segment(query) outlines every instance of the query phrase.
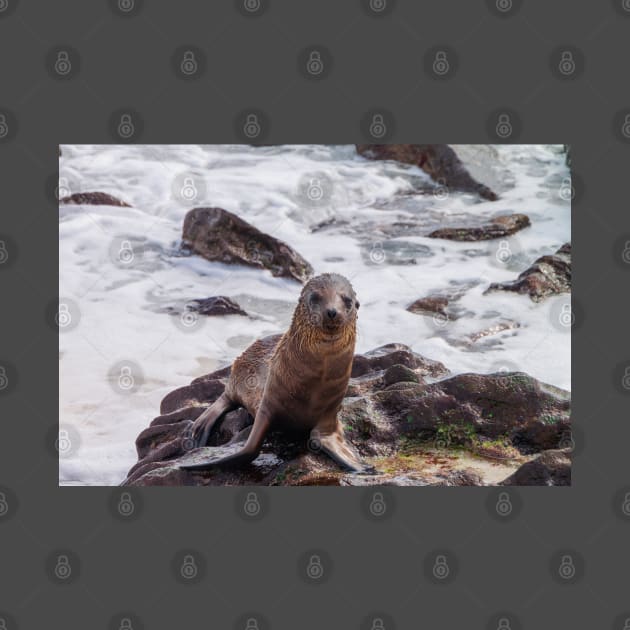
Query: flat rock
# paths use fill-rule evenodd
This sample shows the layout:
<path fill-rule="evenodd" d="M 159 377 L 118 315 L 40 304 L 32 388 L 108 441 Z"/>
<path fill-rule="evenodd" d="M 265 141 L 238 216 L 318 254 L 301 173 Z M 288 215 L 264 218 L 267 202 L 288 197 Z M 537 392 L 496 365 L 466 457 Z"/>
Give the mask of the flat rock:
<path fill-rule="evenodd" d="M 540 302 L 550 296 L 570 292 L 572 276 L 571 267 L 571 246 L 568 242 L 553 254 L 540 257 L 527 269 L 520 274 L 515 281 L 500 283 L 492 283 L 484 293 L 496 291 L 510 291 L 529 295 L 534 302 Z"/>
<path fill-rule="evenodd" d="M 431 238 L 438 238 L 459 241 L 480 241 L 506 237 L 511 235 L 525 228 L 530 226 L 530 220 L 525 214 L 515 214 L 503 215 L 493 218 L 488 222 L 479 226 L 463 227 L 448 227 L 435 230 L 427 235 Z"/>
<path fill-rule="evenodd" d="M 59 200 L 59 204 L 88 205 L 105 205 L 121 207 L 131 207 L 131 205 L 109 194 L 101 192 L 87 192 L 83 193 L 77 193 L 64 197 Z"/>
<path fill-rule="evenodd" d="M 272 236 L 262 232 L 236 215 L 223 209 L 214 207 L 192 209 L 186 215 L 183 226 L 182 243 L 184 247 L 210 261 L 228 264 L 241 264 L 268 270 L 275 276 L 293 278 L 303 283 L 314 273 L 311 265 L 299 254 L 288 245 Z"/>
<path fill-rule="evenodd" d="M 451 147 L 445 144 L 357 144 L 356 148 L 358 153 L 364 157 L 375 160 L 393 160 L 403 163 L 417 166 L 430 175 L 433 180 L 450 189 L 466 192 L 475 193 L 487 200 L 494 201 L 498 198 L 495 192 L 488 187 L 474 179 Z"/>

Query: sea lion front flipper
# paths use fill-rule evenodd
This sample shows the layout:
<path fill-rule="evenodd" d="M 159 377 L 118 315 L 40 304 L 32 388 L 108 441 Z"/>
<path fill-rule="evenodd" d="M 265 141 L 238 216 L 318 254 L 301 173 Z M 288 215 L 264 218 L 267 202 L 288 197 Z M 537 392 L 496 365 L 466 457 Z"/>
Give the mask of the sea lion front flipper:
<path fill-rule="evenodd" d="M 238 467 L 251 462 L 257 457 L 260 452 L 263 441 L 270 425 L 270 417 L 268 413 L 261 408 L 256 415 L 252 429 L 245 445 L 234 452 L 235 446 L 214 447 L 214 453 L 209 460 L 200 463 L 186 464 L 180 465 L 179 468 L 185 470 L 205 470 L 217 467 Z"/>
<path fill-rule="evenodd" d="M 374 467 L 361 461 L 360 457 L 354 448 L 344 437 L 343 432 L 340 428 L 331 433 L 323 434 L 316 428 L 311 431 L 310 439 L 321 451 L 325 453 L 338 464 L 342 467 L 352 472 L 368 474 L 376 472 Z"/>

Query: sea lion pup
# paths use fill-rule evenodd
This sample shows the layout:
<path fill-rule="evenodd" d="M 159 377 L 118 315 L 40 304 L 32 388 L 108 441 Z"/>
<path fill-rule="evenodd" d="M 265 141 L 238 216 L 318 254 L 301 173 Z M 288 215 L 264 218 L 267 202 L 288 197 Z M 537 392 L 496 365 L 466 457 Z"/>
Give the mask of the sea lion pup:
<path fill-rule="evenodd" d="M 341 275 L 328 273 L 312 278 L 303 288 L 288 331 L 281 335 L 275 335 L 258 340 L 250 346 L 234 361 L 224 393 L 194 422 L 192 430 L 196 446 L 205 446 L 226 412 L 242 406 L 254 417 L 252 430 L 243 448 L 237 452 L 226 455 L 226 447 L 217 447 L 217 453 L 206 462 L 180 466 L 186 470 L 203 470 L 218 466 L 240 467 L 258 457 L 265 435 L 271 427 L 282 426 L 310 433 L 310 440 L 342 467 L 358 473 L 374 470 L 361 462 L 353 447 L 345 440 L 342 426 L 337 417 L 350 377 L 355 345 L 358 301 L 350 282 Z"/>

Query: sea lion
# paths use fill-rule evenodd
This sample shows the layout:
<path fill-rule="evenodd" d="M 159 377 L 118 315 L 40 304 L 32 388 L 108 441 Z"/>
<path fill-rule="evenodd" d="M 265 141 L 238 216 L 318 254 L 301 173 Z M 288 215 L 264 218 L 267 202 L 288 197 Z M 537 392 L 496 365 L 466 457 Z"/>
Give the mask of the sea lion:
<path fill-rule="evenodd" d="M 336 417 L 347 390 L 354 355 L 358 301 L 350 282 L 342 275 L 326 273 L 311 279 L 303 288 L 289 328 L 284 334 L 267 337 L 252 344 L 234 361 L 224 393 L 193 423 L 192 432 L 196 446 L 205 446 L 213 430 L 217 428 L 225 413 L 237 407 L 244 407 L 254 418 L 252 430 L 242 449 L 226 455 L 226 448 L 217 447 L 216 452 L 207 462 L 180 466 L 186 470 L 203 470 L 218 466 L 237 467 L 252 461 L 258 456 L 265 436 L 271 427 L 282 426 L 310 433 L 310 441 L 344 468 L 357 472 L 367 472 L 373 469 L 361 462 L 355 450 L 345 439 L 342 425 Z"/>

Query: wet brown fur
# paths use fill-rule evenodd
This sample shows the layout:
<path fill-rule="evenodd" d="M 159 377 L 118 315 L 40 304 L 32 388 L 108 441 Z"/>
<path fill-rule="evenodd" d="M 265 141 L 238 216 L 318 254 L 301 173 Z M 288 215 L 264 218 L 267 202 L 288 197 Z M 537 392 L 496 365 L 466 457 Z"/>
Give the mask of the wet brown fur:
<path fill-rule="evenodd" d="M 275 335 L 258 340 L 245 350 L 234 362 L 224 394 L 194 423 L 193 432 L 201 446 L 205 445 L 210 433 L 225 412 L 239 406 L 244 407 L 255 419 L 250 438 L 241 452 L 204 463 L 183 467 L 191 470 L 208 468 L 215 465 L 238 465 L 252 460 L 258 455 L 265 434 L 270 427 L 278 425 L 305 432 L 310 432 L 311 440 L 341 465 L 352 470 L 364 470 L 354 450 L 345 440 L 337 414 L 346 392 L 351 371 L 356 337 L 356 320 L 358 301 L 348 280 L 336 274 L 324 274 L 309 281 L 302 292 L 289 329 L 282 335 Z M 329 309 L 336 309 L 337 315 L 332 323 L 326 314 Z M 321 299 L 313 304 L 314 292 Z M 344 298 L 352 303 L 349 308 Z"/>

